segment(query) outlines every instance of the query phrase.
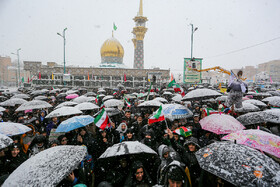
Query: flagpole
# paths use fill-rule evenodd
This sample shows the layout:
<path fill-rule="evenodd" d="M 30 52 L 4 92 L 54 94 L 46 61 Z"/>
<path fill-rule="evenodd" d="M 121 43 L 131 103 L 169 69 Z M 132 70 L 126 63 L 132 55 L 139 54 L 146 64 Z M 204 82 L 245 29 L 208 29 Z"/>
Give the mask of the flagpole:
<path fill-rule="evenodd" d="M 152 82 L 150 82 L 150 86 L 146 100 L 147 101 L 148 100 L 151 89 L 152 86 Z"/>

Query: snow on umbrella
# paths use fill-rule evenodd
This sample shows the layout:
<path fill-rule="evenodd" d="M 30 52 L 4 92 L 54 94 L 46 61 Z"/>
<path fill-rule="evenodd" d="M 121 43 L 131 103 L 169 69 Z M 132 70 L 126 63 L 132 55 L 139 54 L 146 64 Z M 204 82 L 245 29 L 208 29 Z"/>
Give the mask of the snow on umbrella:
<path fill-rule="evenodd" d="M 88 115 L 83 115 L 79 116 L 75 116 L 64 121 L 60 123 L 61 124 L 57 127 L 56 132 L 68 132 L 75 129 L 89 125 L 89 124 L 94 122 L 94 118 Z"/>
<path fill-rule="evenodd" d="M 238 144 L 242 144 L 253 148 L 258 149 L 264 152 L 266 152 L 279 158 L 280 158 L 280 137 L 270 133 L 261 130 L 255 129 L 251 129 L 247 130 L 242 130 L 235 132 L 223 137 L 222 140 L 229 140 L 234 141 L 236 140 Z"/>
<path fill-rule="evenodd" d="M 120 100 L 114 99 L 110 99 L 104 102 L 104 106 L 107 108 L 115 107 L 124 106 L 124 102 Z"/>
<path fill-rule="evenodd" d="M 81 103 L 75 106 L 75 108 L 76 108 L 82 111 L 86 110 L 90 110 L 99 109 L 100 107 L 93 103 L 87 102 L 83 102 L 85 103 Z"/>
<path fill-rule="evenodd" d="M 0 112 L 2 112 L 6 110 L 6 109 L 0 106 Z"/>
<path fill-rule="evenodd" d="M 58 92 L 60 92 L 60 89 L 52 89 L 54 90 L 50 90 L 49 93 L 52 94 Z"/>
<path fill-rule="evenodd" d="M 240 116 L 236 118 L 240 123 L 246 126 L 247 125 L 257 124 L 265 122 L 265 118 L 263 113 L 261 112 L 251 112 L 246 114 L 240 115 Z"/>
<path fill-rule="evenodd" d="M 242 103 L 249 103 L 255 105 L 259 107 L 266 107 L 267 105 L 263 102 L 258 100 L 253 99 L 247 100 Z"/>
<path fill-rule="evenodd" d="M 28 99 L 30 98 L 30 96 L 26 94 L 16 94 L 18 95 L 14 95 L 14 96 L 10 98 L 15 98 Z"/>
<path fill-rule="evenodd" d="M 115 108 L 105 108 L 105 110 L 109 117 L 116 115 L 117 115 L 121 114 L 121 111 L 119 109 Z"/>
<path fill-rule="evenodd" d="M 69 94 L 71 95 L 67 95 L 66 98 L 67 99 L 74 99 L 80 96 L 77 94 Z"/>
<path fill-rule="evenodd" d="M 162 105 L 162 112 L 165 117 L 171 120 L 178 119 L 180 119 L 192 117 L 193 114 L 189 109 L 182 105 L 178 104 L 166 104 Z"/>
<path fill-rule="evenodd" d="M 77 97 L 71 101 L 74 101 L 72 102 L 80 103 L 87 102 L 95 100 L 95 98 L 93 97 L 79 96 L 81 97 Z"/>
<path fill-rule="evenodd" d="M 280 96 L 280 92 L 276 91 L 269 91 L 267 92 L 273 96 Z"/>
<path fill-rule="evenodd" d="M 114 145 L 108 148 L 107 149 L 99 158 L 99 159 L 113 157 L 125 155 L 138 154 L 148 154 L 157 155 L 157 153 L 149 147 L 148 146 L 137 141 L 125 141 Z"/>
<path fill-rule="evenodd" d="M 18 111 L 22 111 L 34 109 L 40 109 L 54 107 L 45 101 L 39 100 L 33 100 L 28 102 L 27 102 L 23 104 L 15 110 Z"/>
<path fill-rule="evenodd" d="M 13 140 L 7 136 L 3 134 L 0 134 L 0 150 L 5 148 L 12 144 L 13 142 Z"/>
<path fill-rule="evenodd" d="M 46 93 L 47 92 L 49 91 L 41 90 L 37 90 L 32 92 L 31 91 L 31 95 L 35 96 L 38 95 L 42 95 Z"/>
<path fill-rule="evenodd" d="M 6 180 L 3 185 L 4 187 L 17 186 L 55 186 L 73 171 L 85 157 L 87 153 L 86 147 L 82 146 L 73 146 L 67 145 L 65 146 L 56 146 L 45 150 L 41 152 L 30 158 L 20 165 Z"/>
<path fill-rule="evenodd" d="M 58 98 L 63 98 L 67 96 L 67 94 L 65 93 L 61 93 L 56 96 Z"/>
<path fill-rule="evenodd" d="M 35 100 L 47 100 L 49 99 L 45 96 L 38 96 L 33 99 Z"/>
<path fill-rule="evenodd" d="M 182 98 L 183 98 L 180 94 L 176 94 L 173 98 L 172 96 L 172 100 L 176 102 L 181 102 Z"/>
<path fill-rule="evenodd" d="M 201 168 L 231 183 L 237 186 L 280 186 L 279 174 L 280 176 L 280 166 L 275 161 L 264 154 L 250 147 L 230 142 L 216 142 L 202 148 L 195 153 L 196 157 Z"/>
<path fill-rule="evenodd" d="M 92 92 L 88 92 L 84 95 L 88 97 L 89 96 L 96 96 L 96 93 Z"/>
<path fill-rule="evenodd" d="M 200 100 L 210 98 L 221 96 L 222 96 L 222 94 L 214 90 L 203 88 L 202 89 L 198 89 L 191 91 L 184 96 L 182 100 L 182 101 L 189 100 Z"/>
<path fill-rule="evenodd" d="M 241 108 L 235 108 L 235 111 L 238 112 L 245 112 L 243 113 L 249 112 L 253 112 L 260 111 L 260 108 L 254 105 L 255 104 L 248 103 L 244 103 L 243 101 L 242 106 Z"/>
<path fill-rule="evenodd" d="M 158 101 L 152 100 L 148 100 L 150 101 L 145 101 L 137 106 L 140 107 L 161 107 L 159 106 L 163 104 Z"/>
<path fill-rule="evenodd" d="M 168 91 L 166 91 L 162 94 L 165 95 L 172 95 L 172 93 Z"/>
<path fill-rule="evenodd" d="M 26 103 L 27 103 L 27 101 L 23 99 L 19 98 L 13 98 L 9 99 L 1 103 L 0 104 L 2 106 L 11 106 L 20 105 Z"/>
<path fill-rule="evenodd" d="M 110 95 L 105 96 L 102 100 L 104 103 L 106 101 L 114 98 L 114 96 Z"/>
<path fill-rule="evenodd" d="M 156 98 L 152 100 L 157 101 L 158 101 L 162 103 L 168 103 L 168 101 L 164 98 L 160 97 L 156 97 Z"/>
<path fill-rule="evenodd" d="M 245 129 L 245 127 L 237 120 L 233 117 L 229 115 L 225 114 L 212 114 L 208 116 L 207 116 L 200 120 L 200 122 L 202 129 L 213 132 L 213 133 L 218 134 L 228 134 L 236 131 Z"/>
<path fill-rule="evenodd" d="M 55 109 L 62 108 L 60 107 L 67 106 L 74 106 L 78 104 L 75 102 L 70 101 L 66 101 L 62 103 L 55 107 Z"/>
<path fill-rule="evenodd" d="M 262 101 L 267 102 L 269 103 L 267 104 L 270 104 L 272 106 L 280 107 L 280 96 L 274 96 L 272 97 L 268 97 L 262 100 Z"/>
<path fill-rule="evenodd" d="M 27 132 L 32 130 L 32 129 L 26 126 L 19 123 L 6 122 L 2 122 L 1 124 L 0 122 L 0 134 L 5 134 L 3 135 L 11 136 L 23 134 Z"/>
<path fill-rule="evenodd" d="M 263 111 L 262 112 L 264 115 L 266 122 L 276 123 L 280 123 L 280 109 L 272 109 Z"/>
<path fill-rule="evenodd" d="M 59 117 L 63 116 L 67 116 L 79 114 L 83 114 L 81 113 L 83 112 L 74 107 L 69 107 L 63 106 L 63 107 L 56 109 L 47 115 L 46 118 Z"/>
<path fill-rule="evenodd" d="M 65 93 L 68 95 L 75 94 L 80 91 L 77 90 L 70 90 Z"/>
<path fill-rule="evenodd" d="M 98 93 L 105 93 L 107 92 L 103 89 L 101 89 L 96 92 Z"/>

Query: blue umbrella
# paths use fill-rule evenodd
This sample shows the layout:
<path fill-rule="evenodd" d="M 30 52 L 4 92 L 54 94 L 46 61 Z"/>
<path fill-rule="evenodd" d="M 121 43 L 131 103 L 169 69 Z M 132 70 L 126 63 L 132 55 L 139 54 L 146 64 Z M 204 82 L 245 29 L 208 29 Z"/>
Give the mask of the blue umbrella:
<path fill-rule="evenodd" d="M 178 104 L 166 104 L 162 106 L 162 111 L 166 119 L 167 118 L 171 120 L 178 119 L 186 118 L 191 117 L 192 117 L 193 114 L 192 113 L 189 109 L 182 105 Z"/>
<path fill-rule="evenodd" d="M 64 121 L 60 124 L 56 130 L 56 132 L 68 132 L 75 129 L 82 127 L 84 127 L 89 124 L 94 122 L 94 118 L 88 115 L 83 115 L 79 116 L 75 116 Z"/>

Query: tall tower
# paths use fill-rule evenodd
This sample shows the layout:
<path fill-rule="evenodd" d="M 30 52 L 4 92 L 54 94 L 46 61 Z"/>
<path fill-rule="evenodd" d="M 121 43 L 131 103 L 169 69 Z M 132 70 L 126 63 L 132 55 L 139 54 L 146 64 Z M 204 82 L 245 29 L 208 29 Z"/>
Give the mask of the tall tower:
<path fill-rule="evenodd" d="M 148 21 L 147 17 L 144 17 L 143 14 L 143 5 L 142 0 L 140 0 L 140 4 L 139 11 L 137 15 L 133 20 L 134 20 L 136 25 L 135 26 L 133 29 L 132 34 L 133 32 L 134 36 L 132 40 L 134 44 L 134 63 L 133 68 L 138 69 L 144 69 L 144 53 L 143 42 L 147 29 L 145 26 L 146 21 Z"/>

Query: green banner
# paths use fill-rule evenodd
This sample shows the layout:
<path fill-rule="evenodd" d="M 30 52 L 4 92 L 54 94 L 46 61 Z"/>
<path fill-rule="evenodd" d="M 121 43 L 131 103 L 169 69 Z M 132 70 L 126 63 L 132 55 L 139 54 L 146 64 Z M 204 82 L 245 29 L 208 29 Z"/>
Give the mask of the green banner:
<path fill-rule="evenodd" d="M 195 71 L 193 69 L 201 70 L 202 68 L 202 58 L 192 58 L 194 59 L 188 58 L 184 58 L 184 68 L 183 77 L 184 83 L 201 83 L 201 72 Z"/>

